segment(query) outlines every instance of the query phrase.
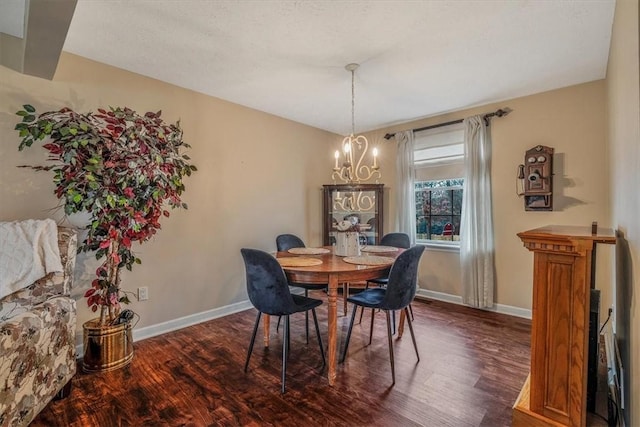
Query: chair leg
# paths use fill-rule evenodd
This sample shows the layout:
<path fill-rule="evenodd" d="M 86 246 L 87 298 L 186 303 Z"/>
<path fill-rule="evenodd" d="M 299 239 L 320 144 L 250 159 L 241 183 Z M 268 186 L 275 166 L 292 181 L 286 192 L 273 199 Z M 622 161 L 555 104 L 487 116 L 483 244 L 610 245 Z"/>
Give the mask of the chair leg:
<path fill-rule="evenodd" d="M 415 319 L 413 312 L 412 306 L 410 303 L 408 307 L 411 315 L 411 320 L 414 321 Z"/>
<path fill-rule="evenodd" d="M 281 383 L 282 381 L 281 389 L 281 393 L 284 394 L 285 392 L 286 370 L 288 354 L 289 344 L 288 346 L 289 334 L 289 315 L 285 316 L 284 335 L 283 343 L 282 366 L 282 376 Z"/>
<path fill-rule="evenodd" d="M 306 343 L 308 346 L 309 340 L 309 316 L 308 311 L 309 310 L 305 311 L 305 329 Z M 308 297 L 308 289 L 305 288 L 304 292 L 304 296 L 307 297 Z"/>
<path fill-rule="evenodd" d="M 412 323 L 413 323 L 409 315 L 409 311 L 405 306 L 404 311 L 405 309 L 405 314 L 410 331 L 414 347 L 418 361 L 419 362 L 420 361 L 420 357 L 418 351 L 417 345 L 414 332 Z"/>
<path fill-rule="evenodd" d="M 70 379 L 56 394 L 53 399 L 53 400 L 57 401 L 60 400 L 65 399 L 70 395 L 72 388 L 72 380 Z"/>
<path fill-rule="evenodd" d="M 349 327 L 342 355 L 340 359 L 339 363 L 343 363 L 345 359 L 352 331 L 352 329 L 357 311 L 358 306 L 354 304 L 354 307 L 353 312 L 351 318 Z"/>
<path fill-rule="evenodd" d="M 314 309 L 312 309 L 313 318 L 317 335 L 319 345 L 323 362 L 321 371 L 323 370 L 326 365 L 326 360 L 322 341 L 319 328 L 316 312 L 314 307 Z"/>
<path fill-rule="evenodd" d="M 254 326 L 254 327 L 250 343 L 244 368 L 244 372 L 246 373 L 248 368 L 250 357 L 251 356 L 255 341 L 255 339 L 261 316 L 262 312 L 258 312 Z"/>
<path fill-rule="evenodd" d="M 278 319 L 276 331 L 277 333 L 279 332 L 279 328 L 281 320 L 281 317 L 283 316 L 278 316 Z"/>
<path fill-rule="evenodd" d="M 393 343 L 391 331 L 391 316 L 389 310 L 385 310 L 386 314 L 387 326 L 387 330 L 389 350 L 389 354 L 392 374 L 392 385 L 396 384 L 395 383 L 395 371 L 394 360 Z"/>
<path fill-rule="evenodd" d="M 395 309 L 392 313 L 392 327 L 393 335 L 397 334 L 396 333 L 396 316 Z"/>
<path fill-rule="evenodd" d="M 371 309 L 371 317 L 370 330 L 369 341 L 369 345 L 373 344 L 372 343 L 373 328 L 374 324 L 375 309 Z M 363 310 L 364 312 L 364 308 L 363 306 Z"/>
<path fill-rule="evenodd" d="M 349 284 L 350 283 L 346 282 L 344 283 L 343 284 L 343 297 L 344 305 L 343 310 L 345 317 L 347 314 L 347 306 L 348 302 L 347 300 L 349 293 Z"/>
<path fill-rule="evenodd" d="M 364 307 L 361 307 L 361 311 L 359 321 L 359 325 L 362 321 L 362 319 L 365 309 Z M 369 282 L 367 281 L 365 285 L 364 291 L 365 290 L 367 290 L 369 286 Z"/>
<path fill-rule="evenodd" d="M 288 332 L 286 336 L 286 339 L 287 351 L 290 352 L 290 316 L 286 316 L 286 317 L 285 321 Z"/>

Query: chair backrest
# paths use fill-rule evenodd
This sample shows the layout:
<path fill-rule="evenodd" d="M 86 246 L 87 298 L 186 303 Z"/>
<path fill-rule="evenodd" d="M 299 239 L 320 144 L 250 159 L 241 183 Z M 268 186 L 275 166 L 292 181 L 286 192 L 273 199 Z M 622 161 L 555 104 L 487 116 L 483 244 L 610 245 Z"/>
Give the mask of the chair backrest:
<path fill-rule="evenodd" d="M 369 230 L 374 231 L 375 231 L 377 219 L 376 217 L 375 217 L 368 219 L 367 224 L 372 228 Z"/>
<path fill-rule="evenodd" d="M 286 251 L 292 248 L 305 248 L 305 243 L 300 238 L 292 234 L 282 234 L 277 236 L 276 240 L 277 250 L 280 251 Z"/>
<path fill-rule="evenodd" d="M 261 312 L 272 315 L 286 315 L 296 312 L 295 308 L 296 306 L 291 295 L 286 277 L 279 263 L 273 256 L 266 252 L 254 249 L 242 248 L 241 253 L 245 262 L 247 292 L 250 300 L 254 307 Z"/>
<path fill-rule="evenodd" d="M 412 301 L 416 293 L 417 275 L 419 260 L 425 248 L 422 244 L 406 250 L 397 257 L 391 269 L 384 299 L 380 304 L 380 308 L 388 310 L 399 310 L 409 305 Z"/>
<path fill-rule="evenodd" d="M 389 246 L 406 249 L 410 248 L 411 244 L 409 236 L 405 233 L 401 233 L 389 233 L 384 235 L 379 243 L 384 246 Z"/>

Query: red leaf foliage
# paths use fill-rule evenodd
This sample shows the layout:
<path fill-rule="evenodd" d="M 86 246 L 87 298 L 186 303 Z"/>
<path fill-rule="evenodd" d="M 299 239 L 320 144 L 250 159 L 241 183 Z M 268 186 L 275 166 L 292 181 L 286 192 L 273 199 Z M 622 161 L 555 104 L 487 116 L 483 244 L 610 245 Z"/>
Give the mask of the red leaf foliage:
<path fill-rule="evenodd" d="M 182 141 L 183 134 L 179 123 L 165 123 L 161 118 L 161 111 L 139 114 L 129 108 L 124 107 L 81 114 L 65 108 L 40 114 L 30 113 L 36 119 L 21 126 L 27 133 L 22 138 L 20 149 L 31 146 L 45 137 L 43 146 L 49 153 L 49 160 L 56 163 L 51 166 L 30 166 L 37 170 L 49 170 L 54 173 L 55 195 L 63 202 L 66 215 L 86 210 L 91 216 L 86 238 L 78 246 L 79 251 L 86 252 L 95 251 L 96 258 L 104 262 L 96 269 L 96 277 L 85 294 L 89 306 L 95 312 L 99 306 L 119 304 L 120 270 L 124 267 L 130 268 L 140 260 L 131 251 L 133 241 L 143 242 L 154 236 L 161 227 L 160 218 L 170 216 L 166 206 L 187 208 L 180 198 L 184 190 L 183 179 L 197 169 L 188 163 L 189 157 L 181 154 L 179 150 L 189 146 Z M 19 111 L 20 120 L 27 114 Z M 32 106 L 25 106 L 26 110 L 33 111 Z"/>

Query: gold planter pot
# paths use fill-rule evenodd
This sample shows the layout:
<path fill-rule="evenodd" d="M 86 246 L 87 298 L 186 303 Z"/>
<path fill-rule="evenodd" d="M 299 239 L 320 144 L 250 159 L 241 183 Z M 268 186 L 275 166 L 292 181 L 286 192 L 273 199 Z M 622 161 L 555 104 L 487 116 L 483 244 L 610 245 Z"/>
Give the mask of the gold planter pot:
<path fill-rule="evenodd" d="M 93 319 L 83 323 L 84 353 L 82 366 L 84 372 L 105 372 L 121 368 L 129 364 L 133 357 L 133 350 L 132 327 L 130 322 L 113 326 L 108 326 L 100 325 L 99 319 Z"/>

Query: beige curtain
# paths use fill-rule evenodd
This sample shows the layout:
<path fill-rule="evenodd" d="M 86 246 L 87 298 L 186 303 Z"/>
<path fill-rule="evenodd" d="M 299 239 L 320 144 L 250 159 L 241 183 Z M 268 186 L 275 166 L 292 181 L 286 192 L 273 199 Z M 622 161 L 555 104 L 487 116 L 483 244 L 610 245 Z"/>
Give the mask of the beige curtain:
<path fill-rule="evenodd" d="M 414 136 L 413 131 L 404 131 L 395 133 L 395 138 L 398 143 L 396 165 L 396 178 L 395 205 L 396 209 L 395 222 L 395 231 L 409 234 L 412 246 L 415 242 L 415 205 L 414 182 L 415 178 L 414 159 Z"/>
<path fill-rule="evenodd" d="M 462 274 L 463 303 L 477 308 L 491 308 L 494 303 L 495 273 L 494 256 L 494 241 L 492 215 L 491 174 L 491 148 L 490 127 L 485 125 L 483 117 L 479 115 L 464 119 L 465 135 L 465 175 L 462 206 L 460 246 L 460 258 Z"/>

